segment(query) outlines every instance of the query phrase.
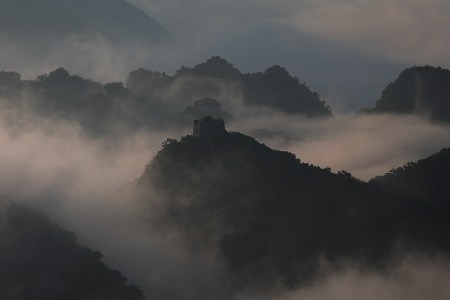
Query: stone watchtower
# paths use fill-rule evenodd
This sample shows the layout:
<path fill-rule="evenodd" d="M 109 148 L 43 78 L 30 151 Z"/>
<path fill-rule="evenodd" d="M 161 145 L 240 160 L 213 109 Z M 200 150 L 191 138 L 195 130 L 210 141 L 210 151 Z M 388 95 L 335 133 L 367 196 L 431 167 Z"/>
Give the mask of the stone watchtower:
<path fill-rule="evenodd" d="M 193 135 L 200 138 L 208 138 L 214 136 L 221 135 L 225 133 L 226 133 L 225 125 L 223 120 L 221 119 L 215 119 L 210 116 L 208 116 L 198 120 L 194 120 L 194 124 Z"/>

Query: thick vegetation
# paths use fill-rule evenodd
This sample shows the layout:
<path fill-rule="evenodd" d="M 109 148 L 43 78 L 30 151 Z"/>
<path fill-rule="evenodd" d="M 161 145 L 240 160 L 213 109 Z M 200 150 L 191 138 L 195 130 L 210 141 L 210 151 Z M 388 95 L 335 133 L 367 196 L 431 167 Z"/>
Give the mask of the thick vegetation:
<path fill-rule="evenodd" d="M 45 217 L 34 211 L 12 203 L 0 216 L 0 282 L 0 298 L 6 300 L 27 300 L 31 299 L 42 300 L 53 299 L 94 300 L 144 300 L 143 294 L 138 288 L 128 284 L 126 278 L 118 271 L 111 270 L 101 261 L 102 255 L 98 252 L 78 245 L 73 234 L 48 221 Z"/>
<path fill-rule="evenodd" d="M 380 99 L 376 103 L 376 107 L 368 111 L 378 113 L 405 113 L 418 114 L 440 122 L 450 123 L 450 70 L 428 66 L 414 67 L 404 70 L 395 81 L 389 84 L 383 91 Z"/>
<path fill-rule="evenodd" d="M 402 167 L 397 168 L 382 176 L 375 177 L 372 182 L 377 184 L 387 191 L 399 196 L 411 198 L 444 210 L 450 214 L 450 148 L 446 148 L 435 154 L 427 158 L 415 162 L 411 162 Z"/>
<path fill-rule="evenodd" d="M 179 233 L 191 248 L 216 254 L 242 282 L 257 284 L 281 279 L 286 285 L 296 285 L 318 274 L 321 262 L 328 261 L 335 266 L 350 261 L 362 267 L 377 268 L 389 264 L 396 254 L 414 251 L 433 252 L 438 251 L 449 252 L 450 245 L 448 217 L 442 212 L 412 199 L 405 199 L 384 193 L 378 186 L 359 181 L 346 172 L 334 174 L 328 170 L 303 163 L 292 154 L 273 150 L 242 134 L 226 132 L 205 137 L 187 136 L 178 141 L 169 139 L 146 169 L 138 184 L 143 194 L 142 198 L 153 204 L 155 189 L 161 200 L 156 209 L 159 222 Z"/>
<path fill-rule="evenodd" d="M 242 91 L 244 105 L 266 106 L 290 114 L 300 114 L 310 116 L 331 116 L 331 111 L 320 98 L 319 94 L 312 91 L 297 78 L 290 75 L 285 68 L 278 66 L 273 66 L 262 72 L 243 74 L 229 62 L 219 57 L 213 57 L 205 62 L 190 68 L 184 66 L 172 77 L 159 73 L 141 69 L 131 73 L 127 81 L 127 87 L 140 95 L 150 95 L 161 94 L 157 91 L 163 88 L 169 88 L 176 83 L 183 82 L 191 86 L 183 86 L 183 97 L 203 97 L 222 98 L 224 93 L 223 86 L 227 86 L 229 90 L 238 89 Z"/>

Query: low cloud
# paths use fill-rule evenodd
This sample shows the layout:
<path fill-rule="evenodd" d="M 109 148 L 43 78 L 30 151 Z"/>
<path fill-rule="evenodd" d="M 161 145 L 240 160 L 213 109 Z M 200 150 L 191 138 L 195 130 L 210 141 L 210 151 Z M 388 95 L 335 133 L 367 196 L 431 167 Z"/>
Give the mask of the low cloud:
<path fill-rule="evenodd" d="M 177 238 L 170 235 L 151 234 L 161 228 L 149 228 L 147 207 L 137 199 L 124 196 L 123 191 L 129 183 L 141 175 L 145 166 L 160 148 L 161 143 L 168 137 L 177 138 L 187 133 L 186 129 L 159 131 L 142 130 L 123 135 L 117 140 L 85 137 L 78 125 L 61 119 L 41 118 L 25 107 L 14 107 L 2 107 L 0 115 L 0 165 L 3 171 L 0 175 L 0 193 L 9 195 L 12 199 L 27 203 L 43 211 L 59 224 L 77 233 L 81 243 L 102 252 L 106 261 L 111 267 L 120 269 L 131 281 L 144 289 L 148 298 L 185 299 L 211 298 L 216 299 L 233 299 L 236 295 L 232 278 L 225 267 L 213 258 L 183 250 Z M 256 129 L 266 129 L 275 134 L 268 134 L 264 142 L 273 147 L 294 152 L 302 161 L 330 167 L 336 171 L 344 169 L 363 179 L 368 179 L 411 160 L 421 158 L 449 145 L 450 129 L 413 116 L 369 115 L 352 115 L 338 116 L 327 119 L 309 119 L 283 115 L 268 109 L 241 106 L 238 99 L 227 104 L 235 115 L 235 120 L 227 125 L 227 129 L 246 132 Z M 425 263 L 412 261 L 392 273 L 383 275 L 362 273 L 352 268 L 343 273 L 333 273 L 324 280 L 296 291 L 273 290 L 271 299 L 297 299 L 301 297 L 316 299 L 326 299 L 334 292 L 344 300 L 344 292 L 354 284 L 362 289 L 354 293 L 360 296 L 383 287 L 387 279 L 406 274 L 404 278 L 411 278 L 414 285 L 428 292 L 432 287 L 444 291 L 440 282 L 430 288 L 431 278 L 448 275 L 438 268 L 443 265 L 430 260 Z M 240 94 L 232 87 L 224 86 L 222 96 L 231 98 Z M 390 285 L 386 293 L 407 285 L 401 280 Z M 402 296 L 407 299 L 408 294 L 392 294 Z M 417 273 L 422 269 L 429 273 Z M 435 294 L 437 299 L 444 294 Z M 387 297 L 391 294 L 380 294 Z"/>
<path fill-rule="evenodd" d="M 213 259 L 186 252 L 178 243 L 177 239 L 169 235 L 155 234 L 159 229 L 150 227 L 148 221 L 148 207 L 138 199 L 129 196 L 128 188 L 142 173 L 146 165 L 157 152 L 167 137 L 178 138 L 186 134 L 185 129 L 151 130 L 130 131 L 116 138 L 86 136 L 78 124 L 56 118 L 42 118 L 27 106 L 16 107 L 12 101 L 0 101 L 2 105 L 0 112 L 0 165 L 3 171 L 0 175 L 0 195 L 5 195 L 5 199 L 25 204 L 44 212 L 52 221 L 77 234 L 80 244 L 102 252 L 105 261 L 111 268 L 118 269 L 133 283 L 143 289 L 148 299 L 204 299 L 212 295 L 214 299 L 231 299 L 232 290 L 227 288 L 230 276 L 222 265 Z M 0 198 L 0 230 L 6 221 L 2 214 L 8 202 Z"/>
<path fill-rule="evenodd" d="M 3 70 L 19 72 L 27 79 L 33 79 L 38 75 L 52 71 L 59 67 L 68 68 L 71 72 L 102 82 L 123 81 L 129 72 L 145 65 L 155 53 L 164 52 L 158 45 L 149 49 L 148 45 L 137 43 L 120 44 L 116 45 L 100 36 L 92 36 L 86 37 L 74 35 L 68 35 L 62 40 L 49 37 L 40 39 L 27 39 L 11 37 L 0 33 L 0 40 L 4 48 L 0 56 L 0 64 Z"/>
<path fill-rule="evenodd" d="M 324 167 L 329 167 L 334 171 L 346 170 L 361 179 L 367 180 L 377 175 L 382 175 L 393 168 L 399 167 L 410 161 L 414 161 L 429 156 L 445 147 L 449 147 L 450 133 L 449 127 L 433 123 L 425 119 L 411 115 L 341 115 L 326 119 L 320 119 L 314 120 L 273 114 L 271 117 L 262 117 L 248 116 L 241 121 L 230 125 L 233 130 L 237 129 L 246 132 L 256 129 L 267 129 L 273 131 L 282 131 L 292 138 L 287 143 L 283 140 L 262 137 L 261 141 L 275 148 L 292 152 L 304 162 L 310 163 Z"/>
<path fill-rule="evenodd" d="M 435 0 L 424 2 L 419 0 L 373 1 L 356 0 L 336 1 L 329 0 L 325 1 L 304 1 L 309 4 L 303 9 L 299 10 L 293 18 L 288 18 L 288 22 L 302 31 L 310 32 L 331 40 L 335 40 L 366 53 L 383 56 L 392 59 L 417 64 L 444 64 L 449 63 L 446 59 L 450 41 L 447 29 L 450 24 L 448 16 L 450 12 L 450 4 L 444 0 Z"/>
<path fill-rule="evenodd" d="M 449 261 L 441 258 L 409 257 L 403 260 L 400 264 L 394 267 L 388 272 L 379 273 L 365 272 L 361 272 L 352 268 L 342 271 L 329 274 L 324 278 L 315 282 L 310 286 L 297 290 L 280 292 L 275 295 L 270 296 L 260 295 L 256 298 L 251 298 L 242 297 L 242 300 L 258 299 L 269 300 L 325 300 L 329 299 L 340 300 L 357 300 L 361 299 L 372 300 L 378 299 L 387 300 L 394 300 L 403 299 L 414 300 L 431 299 L 440 300 L 449 299 L 450 295 L 450 291 L 447 286 L 450 279 Z"/>

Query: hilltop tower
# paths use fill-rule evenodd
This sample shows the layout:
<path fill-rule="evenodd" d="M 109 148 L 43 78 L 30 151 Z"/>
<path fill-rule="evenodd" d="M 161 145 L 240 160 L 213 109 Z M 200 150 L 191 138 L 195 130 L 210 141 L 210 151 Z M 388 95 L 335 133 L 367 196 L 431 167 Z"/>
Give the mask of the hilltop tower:
<path fill-rule="evenodd" d="M 193 135 L 200 138 L 208 138 L 214 136 L 221 135 L 225 133 L 226 133 L 225 125 L 223 120 L 221 119 L 215 119 L 210 116 L 208 116 L 194 121 Z"/>

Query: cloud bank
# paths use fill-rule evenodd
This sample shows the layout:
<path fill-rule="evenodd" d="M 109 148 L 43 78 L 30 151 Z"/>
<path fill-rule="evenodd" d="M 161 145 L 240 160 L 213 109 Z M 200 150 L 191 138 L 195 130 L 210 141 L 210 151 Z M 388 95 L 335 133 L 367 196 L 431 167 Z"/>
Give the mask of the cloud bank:
<path fill-rule="evenodd" d="M 114 268 L 119 268 L 131 281 L 144 289 L 148 298 L 191 299 L 205 298 L 228 299 L 238 298 L 230 275 L 220 262 L 208 256 L 194 255 L 183 250 L 175 236 L 161 234 L 160 228 L 149 228 L 147 209 L 136 199 L 125 197 L 121 191 L 127 188 L 127 183 L 140 176 L 145 166 L 159 149 L 166 137 L 177 138 L 186 134 L 186 130 L 142 130 L 123 135 L 116 140 L 99 137 L 95 139 L 84 136 L 77 124 L 59 119 L 41 118 L 29 107 L 14 107 L 14 101 L 5 101 L 0 114 L 0 165 L 4 171 L 0 176 L 0 192 L 42 210 L 58 223 L 77 233 L 82 243 L 104 253 L 106 262 Z M 260 128 L 285 133 L 283 140 L 277 134 L 259 139 L 276 148 L 294 152 L 302 161 L 332 168 L 335 172 L 344 169 L 363 179 L 368 179 L 409 161 L 424 157 L 448 145 L 450 129 L 417 117 L 385 115 L 374 116 L 360 115 L 345 115 L 324 119 L 307 119 L 286 116 L 267 109 L 244 108 L 239 103 L 239 92 L 232 86 L 223 86 L 223 93 L 231 100 L 228 104 L 235 116 L 235 120 L 226 125 L 228 129 L 245 132 Z M 297 291 L 274 290 L 268 295 L 261 295 L 270 299 L 313 298 L 326 299 L 334 292 L 344 300 L 349 286 L 357 286 L 356 295 L 363 296 L 379 290 L 385 291 L 381 296 L 391 299 L 396 296 L 408 299 L 405 280 L 413 283 L 419 295 L 433 295 L 437 299 L 445 299 L 445 283 L 429 279 L 449 277 L 440 267 L 448 265 L 438 258 L 420 260 L 412 259 L 388 274 L 363 273 L 350 266 L 342 273 L 325 273 L 323 280 Z M 389 283 L 388 278 L 396 278 Z"/>
<path fill-rule="evenodd" d="M 350 300 L 365 299 L 370 300 L 381 299 L 385 300 L 406 299 L 416 300 L 425 299 L 429 299 L 444 300 L 450 298 L 450 292 L 446 286 L 446 282 L 450 279 L 450 272 L 448 271 L 449 261 L 441 258 L 407 257 L 400 264 L 392 268 L 389 272 L 381 273 L 360 272 L 350 268 L 344 271 L 329 274 L 322 280 L 318 281 L 310 286 L 299 290 L 283 292 L 274 296 L 259 296 L 256 298 L 250 298 L 242 297 L 242 299 L 248 300 L 252 299 L 275 300 L 325 300 L 329 299 L 342 300 Z"/>
<path fill-rule="evenodd" d="M 245 121 L 230 124 L 230 128 L 237 129 L 251 134 L 253 129 L 264 129 L 274 131 L 280 131 L 288 135 L 290 140 L 280 139 L 275 136 L 254 136 L 274 148 L 292 152 L 303 161 L 324 167 L 329 167 L 334 171 L 346 170 L 358 178 L 368 180 L 377 175 L 381 175 L 396 167 L 401 166 L 410 161 L 414 161 L 428 156 L 449 145 L 450 135 L 450 128 L 429 122 L 425 119 L 410 115 L 342 115 L 322 120 L 307 120 L 296 117 L 290 117 L 273 115 L 269 117 L 250 117 Z"/>

